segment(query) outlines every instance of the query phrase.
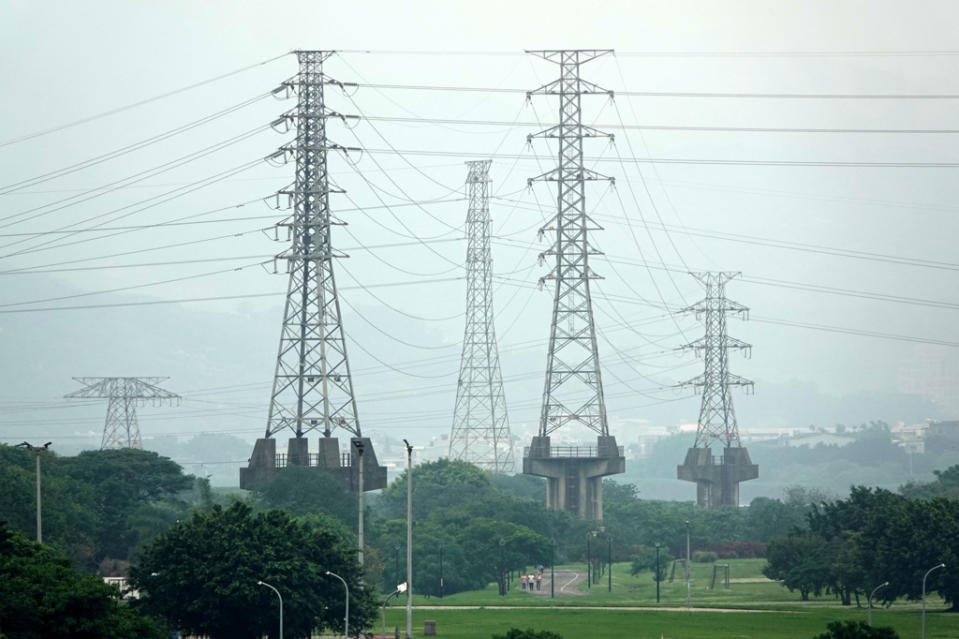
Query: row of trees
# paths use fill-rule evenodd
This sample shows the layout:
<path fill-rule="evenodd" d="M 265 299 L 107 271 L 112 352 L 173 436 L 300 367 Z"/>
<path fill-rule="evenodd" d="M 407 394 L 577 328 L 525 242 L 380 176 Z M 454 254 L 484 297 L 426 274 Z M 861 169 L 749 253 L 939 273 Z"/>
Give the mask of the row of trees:
<path fill-rule="evenodd" d="M 809 515 L 809 530 L 796 532 L 771 542 L 767 548 L 767 577 L 780 580 L 791 590 L 798 590 L 803 599 L 824 593 L 835 593 L 846 606 L 888 580 L 889 585 L 879 590 L 876 596 L 883 602 L 891 602 L 900 597 L 918 599 L 921 595 L 923 576 L 928 569 L 943 561 L 948 567 L 929 577 L 928 589 L 939 593 L 954 611 L 959 611 L 959 545 L 959 501 L 950 498 L 912 499 L 885 490 L 856 487 L 847 499 L 822 504 Z"/>
<path fill-rule="evenodd" d="M 120 568 L 133 558 L 142 546 L 179 519 L 184 518 L 193 506 L 209 507 L 210 494 L 207 482 L 184 474 L 177 464 L 152 452 L 136 449 L 85 451 L 74 457 L 61 457 L 52 452 L 42 452 L 43 518 L 43 536 L 45 542 L 57 548 L 73 560 L 75 566 L 85 572 L 101 571 L 108 574 L 118 562 Z M 35 527 L 35 465 L 33 454 L 24 449 L 0 444 L 0 511 L 10 528 L 32 535 Z"/>

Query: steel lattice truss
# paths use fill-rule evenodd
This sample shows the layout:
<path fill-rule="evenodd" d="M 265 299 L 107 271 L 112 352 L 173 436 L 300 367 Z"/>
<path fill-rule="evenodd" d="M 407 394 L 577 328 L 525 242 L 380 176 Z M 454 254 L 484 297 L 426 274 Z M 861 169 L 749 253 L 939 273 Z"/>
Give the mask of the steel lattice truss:
<path fill-rule="evenodd" d="M 155 405 L 166 403 L 175 404 L 181 399 L 178 395 L 156 386 L 167 377 L 103 377 L 97 378 L 79 377 L 73 379 L 86 387 L 64 396 L 70 399 L 109 398 L 104 429 L 101 445 L 101 449 L 128 448 L 139 448 L 142 442 L 137 417 L 136 406 L 150 401 Z"/>
<path fill-rule="evenodd" d="M 297 106 L 274 123 L 294 123 L 296 132 L 295 144 L 282 147 L 273 158 L 295 158 L 295 182 L 280 193 L 292 204 L 292 216 L 279 225 L 288 228 L 292 239 L 291 248 L 276 257 L 287 260 L 289 283 L 266 433 L 267 438 L 287 428 L 298 437 L 311 430 L 321 430 L 326 437 L 336 428 L 342 428 L 357 437 L 361 435 L 332 265 L 333 258 L 344 256 L 334 251 L 331 240 L 331 226 L 342 223 L 331 216 L 328 194 L 342 190 L 331 188 L 328 177 L 327 150 L 342 147 L 329 143 L 326 134 L 326 120 L 331 117 L 343 117 L 325 108 L 324 87 L 329 84 L 341 84 L 323 74 L 322 64 L 333 51 L 297 51 L 299 70 L 295 77 L 282 85 L 286 92 L 297 96 Z"/>
<path fill-rule="evenodd" d="M 494 472 L 511 472 L 513 468 L 512 446 L 494 326 L 492 287 L 492 261 L 490 249 L 489 177 L 490 160 L 467 162 L 468 172 L 467 180 L 469 204 L 467 218 L 468 240 L 466 256 L 467 282 L 466 321 L 458 386 L 451 433 L 449 455 L 451 459 L 462 459 Z"/>
<path fill-rule="evenodd" d="M 599 278 L 589 266 L 589 257 L 600 253 L 589 244 L 587 232 L 602 229 L 587 214 L 585 202 L 585 185 L 587 181 L 613 180 L 583 167 L 583 138 L 613 137 L 581 123 L 581 95 L 602 94 L 612 97 L 613 93 L 580 78 L 580 65 L 613 51 L 609 50 L 558 50 L 528 52 L 560 65 L 560 78 L 526 94 L 558 95 L 560 99 L 559 124 L 529 137 L 558 140 L 558 167 L 529 181 L 556 182 L 558 191 L 556 221 L 540 230 L 541 235 L 550 232 L 555 238 L 552 247 L 540 255 L 541 260 L 555 257 L 555 267 L 539 282 L 555 281 L 554 298 L 545 387 L 539 434 L 545 436 L 571 422 L 582 424 L 603 436 L 609 435 L 590 293 L 590 280 Z"/>
<path fill-rule="evenodd" d="M 706 298 L 684 309 L 683 312 L 695 312 L 697 318 L 704 323 L 706 329 L 705 336 L 683 347 L 703 357 L 705 364 L 704 373 L 684 383 L 683 386 L 693 386 L 702 392 L 702 402 L 694 448 L 705 448 L 715 441 L 721 442 L 724 447 L 741 447 L 733 403 L 729 388 L 733 386 L 753 387 L 752 381 L 730 373 L 728 367 L 728 353 L 730 349 L 739 349 L 748 355 L 751 351 L 751 345 L 728 336 L 726 330 L 727 313 L 735 313 L 746 319 L 748 308 L 725 297 L 725 284 L 739 274 L 734 272 L 696 272 L 690 274 L 705 286 Z"/>

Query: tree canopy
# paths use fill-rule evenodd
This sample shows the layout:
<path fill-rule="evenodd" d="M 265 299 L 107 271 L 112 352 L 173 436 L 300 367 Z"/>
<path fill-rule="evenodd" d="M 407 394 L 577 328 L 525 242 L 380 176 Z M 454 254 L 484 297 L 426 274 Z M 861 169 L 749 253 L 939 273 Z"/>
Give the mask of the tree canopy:
<path fill-rule="evenodd" d="M 78 573 L 72 566 L 70 560 L 49 546 L 29 541 L 20 533 L 9 530 L 0 522 L 0 605 L 0 626 L 9 636 L 21 639 L 159 639 L 166 636 L 157 625 L 122 602 L 117 588 L 106 584 L 99 578 Z"/>
<path fill-rule="evenodd" d="M 290 637 L 308 637 L 311 630 L 342 628 L 345 598 L 342 583 L 325 572 L 339 574 L 350 587 L 350 626 L 363 627 L 376 613 L 372 590 L 362 584 L 355 547 L 319 518 L 312 523 L 298 522 L 279 509 L 255 513 L 249 505 L 236 503 L 226 509 L 216 506 L 177 524 L 144 548 L 140 562 L 131 569 L 131 584 L 140 590 L 142 608 L 165 619 L 171 626 L 194 635 L 205 635 L 217 639 L 254 639 L 276 630 L 279 612 L 274 592 L 256 583 L 261 580 L 278 589 L 285 602 L 284 625 Z"/>

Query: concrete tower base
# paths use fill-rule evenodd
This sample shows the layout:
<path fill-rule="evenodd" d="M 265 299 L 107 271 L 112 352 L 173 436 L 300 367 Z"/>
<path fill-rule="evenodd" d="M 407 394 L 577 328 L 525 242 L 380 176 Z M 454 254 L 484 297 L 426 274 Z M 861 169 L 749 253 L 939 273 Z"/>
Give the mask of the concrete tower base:
<path fill-rule="evenodd" d="M 276 455 L 276 440 L 271 438 L 260 438 L 256 442 L 247 467 L 240 469 L 240 488 L 249 490 L 259 483 L 270 480 L 277 472 L 282 472 L 285 467 L 296 466 L 322 468 L 331 474 L 348 490 L 355 492 L 358 488 L 359 464 L 354 462 L 358 459 L 362 459 L 364 477 L 363 486 L 364 492 L 385 488 L 387 484 L 387 468 L 379 465 L 370 438 L 351 438 L 351 448 L 341 454 L 337 438 L 327 437 L 320 437 L 318 453 L 310 454 L 307 437 L 289 438 L 287 454 Z M 362 457 L 356 456 L 352 441 L 362 441 L 364 449 Z"/>
<path fill-rule="evenodd" d="M 699 506 L 711 509 L 724 505 L 739 506 L 739 482 L 758 478 L 758 465 L 752 464 L 746 447 L 729 447 L 723 449 L 723 456 L 718 459 L 711 455 L 711 448 L 692 448 L 688 449 L 684 464 L 677 467 L 678 479 L 697 482 L 697 502 Z"/>
<path fill-rule="evenodd" d="M 603 506 L 602 477 L 625 472 L 625 460 L 622 449 L 616 445 L 615 436 L 599 436 L 596 447 L 551 447 L 549 437 L 534 437 L 524 456 L 523 473 L 547 478 L 547 508 L 574 512 L 584 519 L 603 520 Z"/>

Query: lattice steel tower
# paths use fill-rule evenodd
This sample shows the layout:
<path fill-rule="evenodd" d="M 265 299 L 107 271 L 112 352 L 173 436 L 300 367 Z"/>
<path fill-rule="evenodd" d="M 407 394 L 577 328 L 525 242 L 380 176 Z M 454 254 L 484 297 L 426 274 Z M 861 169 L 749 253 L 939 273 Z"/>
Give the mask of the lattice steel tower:
<path fill-rule="evenodd" d="M 553 139 L 558 141 L 558 164 L 556 168 L 529 180 L 551 182 L 557 185 L 557 213 L 554 221 L 539 231 L 554 234 L 553 246 L 539 256 L 543 259 L 555 258 L 555 267 L 540 282 L 554 282 L 554 298 L 544 394 L 539 431 L 524 459 L 524 473 L 549 477 L 547 499 L 550 507 L 579 512 L 582 516 L 602 519 L 601 476 L 624 472 L 624 459 L 609 434 L 590 292 L 590 280 L 599 278 L 589 265 L 589 257 L 600 253 L 589 244 L 588 232 L 601 229 L 586 212 L 585 190 L 586 182 L 612 179 L 585 168 L 583 162 L 583 138 L 613 137 L 582 123 L 581 96 L 601 93 L 612 98 L 612 92 L 580 78 L 580 66 L 612 50 L 549 50 L 528 52 L 560 66 L 560 77 L 526 95 L 559 95 L 559 124 L 527 137 Z M 597 432 L 597 449 L 559 459 L 564 453 L 550 447 L 550 433 L 570 424 L 580 425 Z M 598 457 L 605 463 L 596 463 Z"/>
<path fill-rule="evenodd" d="M 108 398 L 106 417 L 100 450 L 119 448 L 138 448 L 143 446 L 136 411 L 137 405 L 151 402 L 155 405 L 178 403 L 181 396 L 156 386 L 167 377 L 98 377 L 78 377 L 72 379 L 86 386 L 81 389 L 64 396 L 70 399 Z"/>
<path fill-rule="evenodd" d="M 751 351 L 751 345 L 727 335 L 727 315 L 734 314 L 747 318 L 748 308 L 725 297 L 725 284 L 739 274 L 734 272 L 695 272 L 690 274 L 705 286 L 706 298 L 682 310 L 693 313 L 705 324 L 705 336 L 683 347 L 703 357 L 705 365 L 704 373 L 682 384 L 699 389 L 703 395 L 694 447 L 688 450 L 685 464 L 678 467 L 678 478 L 698 482 L 697 501 L 701 506 L 738 505 L 738 483 L 758 476 L 758 466 L 751 464 L 747 451 L 741 444 L 730 388 L 738 385 L 751 390 L 754 382 L 729 372 L 728 355 L 730 350 L 740 350 L 748 355 Z M 723 455 L 718 464 L 711 453 L 710 446 L 718 442 L 723 448 Z"/>
<path fill-rule="evenodd" d="M 492 287 L 492 261 L 490 247 L 489 174 L 490 160 L 466 162 L 469 206 L 467 216 L 467 281 L 466 318 L 461 363 L 450 441 L 449 455 L 451 459 L 461 459 L 497 473 L 513 471 L 512 446 L 494 326 Z"/>
<path fill-rule="evenodd" d="M 277 193 L 277 202 L 285 195 L 293 214 L 277 226 L 288 229 L 292 246 L 276 257 L 286 261 L 289 281 L 265 437 L 258 441 L 248 469 L 241 469 L 241 487 L 271 474 L 276 461 L 274 435 L 286 430 L 292 434 L 285 462 L 290 465 L 312 465 L 305 434 L 311 431 L 323 433 L 316 464 L 334 471 L 342 467 L 349 471 L 349 462 L 340 457 L 337 440 L 330 437 L 337 428 L 368 445 L 363 467 L 376 460 L 368 441 L 361 434 L 333 270 L 333 259 L 346 256 L 332 247 L 331 228 L 343 223 L 331 214 L 329 194 L 344 192 L 329 183 L 327 150 L 344 148 L 327 140 L 327 119 L 347 117 L 330 110 L 325 103 L 324 88 L 328 85 L 344 86 L 323 73 L 323 64 L 334 51 L 297 51 L 299 73 L 274 92 L 297 96 L 297 106 L 273 123 L 295 126 L 295 141 L 280 148 L 271 158 L 295 160 L 295 180 L 291 186 Z M 380 487 L 378 476 L 371 472 L 363 488 L 370 490 Z"/>

